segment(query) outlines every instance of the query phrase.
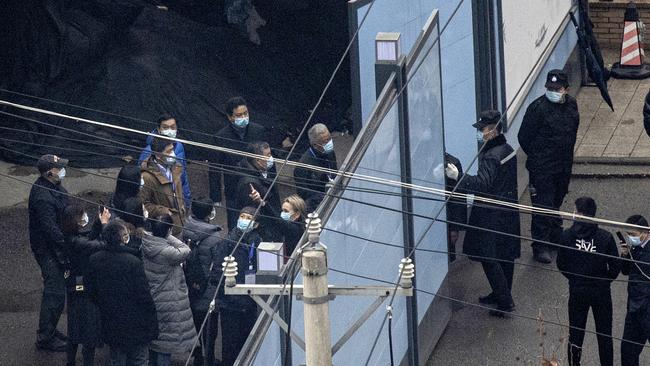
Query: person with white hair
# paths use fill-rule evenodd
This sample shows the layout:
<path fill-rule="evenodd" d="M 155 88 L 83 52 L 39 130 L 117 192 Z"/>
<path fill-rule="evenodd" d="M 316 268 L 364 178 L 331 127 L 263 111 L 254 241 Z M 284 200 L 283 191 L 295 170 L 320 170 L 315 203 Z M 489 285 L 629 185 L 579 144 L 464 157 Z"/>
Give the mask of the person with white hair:
<path fill-rule="evenodd" d="M 311 127 L 308 132 L 310 146 L 298 162 L 334 170 L 338 170 L 336 156 L 334 150 L 334 144 L 328 129 L 324 124 L 318 123 Z M 314 171 L 310 169 L 297 167 L 294 171 L 294 178 L 296 185 L 298 195 L 305 200 L 307 207 L 307 212 L 313 211 L 320 203 L 323 199 L 328 189 L 328 185 L 334 182 L 336 175 L 331 173 Z"/>

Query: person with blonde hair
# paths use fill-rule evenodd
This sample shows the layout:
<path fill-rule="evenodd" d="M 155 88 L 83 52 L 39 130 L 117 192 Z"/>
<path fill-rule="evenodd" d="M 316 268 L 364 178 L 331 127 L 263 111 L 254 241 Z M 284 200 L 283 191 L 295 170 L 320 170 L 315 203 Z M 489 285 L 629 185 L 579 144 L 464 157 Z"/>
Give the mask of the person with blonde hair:
<path fill-rule="evenodd" d="M 304 232 L 305 228 L 304 224 L 306 217 L 306 203 L 299 195 L 295 194 L 285 198 L 282 203 L 280 216 L 283 220 L 282 223 L 283 227 L 282 232 L 284 236 L 284 240 L 285 256 L 291 256 Z"/>

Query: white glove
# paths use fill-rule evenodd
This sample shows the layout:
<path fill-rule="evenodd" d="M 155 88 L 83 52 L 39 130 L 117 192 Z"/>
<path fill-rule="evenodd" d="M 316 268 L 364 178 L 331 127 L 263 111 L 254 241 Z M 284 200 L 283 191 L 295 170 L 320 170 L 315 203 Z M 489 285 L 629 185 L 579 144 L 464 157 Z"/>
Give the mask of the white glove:
<path fill-rule="evenodd" d="M 445 168 L 443 162 L 435 167 L 433 171 L 433 175 L 434 181 L 442 181 L 444 178 L 445 172 Z"/>
<path fill-rule="evenodd" d="M 445 173 L 447 177 L 453 180 L 457 180 L 459 175 L 459 172 L 456 166 L 450 163 L 448 163 L 446 169 L 445 168 Z"/>

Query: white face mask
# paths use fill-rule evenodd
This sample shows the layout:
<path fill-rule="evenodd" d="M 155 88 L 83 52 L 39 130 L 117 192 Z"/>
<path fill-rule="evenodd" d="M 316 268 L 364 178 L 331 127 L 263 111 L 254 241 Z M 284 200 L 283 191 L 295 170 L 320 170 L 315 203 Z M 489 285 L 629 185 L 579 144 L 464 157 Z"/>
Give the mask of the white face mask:
<path fill-rule="evenodd" d="M 89 222 L 89 218 L 87 214 L 87 213 L 84 212 L 84 213 L 81 220 L 81 226 L 83 227 L 87 226 Z"/>
<path fill-rule="evenodd" d="M 173 151 L 168 155 L 170 156 L 165 156 L 165 162 L 169 165 L 174 165 L 176 162 L 176 156 L 174 151 Z"/>
<path fill-rule="evenodd" d="M 145 184 L 145 182 L 143 178 L 141 178 L 140 183 L 140 188 L 143 188 Z"/>
<path fill-rule="evenodd" d="M 210 222 L 211 221 L 215 219 L 216 215 L 216 211 L 217 210 L 213 209 L 209 217 Z"/>
<path fill-rule="evenodd" d="M 66 171 L 65 168 L 61 168 L 57 174 L 59 180 L 63 180 L 64 179 L 66 175 Z"/>
<path fill-rule="evenodd" d="M 145 220 L 148 219 L 149 215 L 149 213 L 143 205 L 143 216 Z"/>
<path fill-rule="evenodd" d="M 160 134 L 171 138 L 176 138 L 177 134 L 177 130 L 175 129 L 167 129 L 160 131 Z"/>

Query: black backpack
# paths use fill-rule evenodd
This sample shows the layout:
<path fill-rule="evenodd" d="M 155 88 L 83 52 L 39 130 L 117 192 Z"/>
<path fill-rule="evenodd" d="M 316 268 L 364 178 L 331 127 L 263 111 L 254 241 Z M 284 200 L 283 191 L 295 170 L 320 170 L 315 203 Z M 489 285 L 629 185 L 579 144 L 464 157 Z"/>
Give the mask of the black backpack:
<path fill-rule="evenodd" d="M 187 245 L 190 246 L 191 252 L 186 260 L 184 268 L 186 281 L 188 289 L 188 294 L 190 298 L 194 298 L 202 296 L 207 287 L 208 281 L 208 273 L 205 272 L 201 263 L 199 252 L 199 248 L 201 241 L 194 243 L 191 242 Z"/>

